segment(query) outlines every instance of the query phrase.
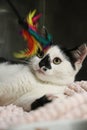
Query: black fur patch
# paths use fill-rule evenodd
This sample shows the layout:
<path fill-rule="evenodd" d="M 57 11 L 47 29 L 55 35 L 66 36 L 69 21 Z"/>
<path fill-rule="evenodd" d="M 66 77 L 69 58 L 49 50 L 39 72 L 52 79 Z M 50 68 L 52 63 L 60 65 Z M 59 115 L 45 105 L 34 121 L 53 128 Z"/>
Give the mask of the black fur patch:
<path fill-rule="evenodd" d="M 75 60 L 71 53 L 70 54 L 71 50 L 68 50 L 64 48 L 62 48 L 62 50 L 67 57 L 68 57 L 71 64 L 74 69 L 75 69 Z"/>
<path fill-rule="evenodd" d="M 48 69 L 51 69 L 50 59 L 49 55 L 46 55 L 40 62 L 39 64 L 40 68 L 44 66 Z"/>
<path fill-rule="evenodd" d="M 39 107 L 43 106 L 48 103 L 52 101 L 53 100 L 49 100 L 47 96 L 45 94 L 44 96 L 34 101 L 31 105 L 31 110 L 34 110 L 38 108 Z"/>
<path fill-rule="evenodd" d="M 58 48 L 60 48 L 61 51 L 65 54 L 65 56 L 67 56 L 74 70 L 75 69 L 75 64 L 74 64 L 75 63 L 75 60 L 74 57 L 72 56 L 71 52 L 73 49 L 67 49 L 65 47 L 63 47 L 60 45 L 54 42 L 52 42 L 52 46 L 55 46 L 55 45 L 58 46 Z M 75 49 L 75 48 L 74 49 Z"/>

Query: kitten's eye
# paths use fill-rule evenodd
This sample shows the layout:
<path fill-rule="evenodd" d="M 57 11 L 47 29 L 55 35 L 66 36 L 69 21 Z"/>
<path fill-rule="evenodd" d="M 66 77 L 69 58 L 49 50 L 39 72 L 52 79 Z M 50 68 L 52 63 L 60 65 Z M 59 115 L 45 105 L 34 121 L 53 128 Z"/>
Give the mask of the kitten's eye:
<path fill-rule="evenodd" d="M 42 51 L 38 51 L 37 55 L 40 59 L 41 58 L 44 56 L 44 52 Z"/>
<path fill-rule="evenodd" d="M 60 58 L 56 57 L 53 59 L 53 63 L 57 65 L 61 63 L 62 62 Z"/>

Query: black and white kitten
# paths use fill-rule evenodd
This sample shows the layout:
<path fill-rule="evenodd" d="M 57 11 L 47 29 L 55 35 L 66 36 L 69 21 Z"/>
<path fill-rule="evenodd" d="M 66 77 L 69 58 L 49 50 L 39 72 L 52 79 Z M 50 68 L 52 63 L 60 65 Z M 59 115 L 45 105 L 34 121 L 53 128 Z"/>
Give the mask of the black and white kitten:
<path fill-rule="evenodd" d="M 83 61 L 87 55 L 87 46 L 84 44 L 79 47 L 71 50 L 68 50 L 62 49 L 57 45 L 52 45 L 46 52 L 46 53 L 38 51 L 37 55 L 34 56 L 30 59 L 28 64 L 15 64 L 17 63 L 11 64 L 11 62 L 9 61 L 5 61 L 7 60 L 2 59 L 2 62 L 0 64 L 0 105 L 16 104 L 18 106 L 24 107 L 22 108 L 27 111 L 31 110 L 31 105 L 35 100 L 44 96 L 45 95 L 50 94 L 60 97 L 59 99 L 61 99 L 63 97 L 63 93 L 65 88 L 69 84 L 74 81 L 76 75 L 81 68 Z"/>

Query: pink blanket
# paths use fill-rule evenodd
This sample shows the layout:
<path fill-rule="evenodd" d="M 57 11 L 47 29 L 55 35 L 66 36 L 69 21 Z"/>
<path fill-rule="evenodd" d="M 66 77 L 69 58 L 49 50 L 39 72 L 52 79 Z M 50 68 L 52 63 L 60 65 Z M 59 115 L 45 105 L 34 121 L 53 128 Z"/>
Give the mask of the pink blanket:
<path fill-rule="evenodd" d="M 23 111 L 23 109 L 12 104 L 8 106 L 0 107 L 0 130 L 4 130 L 12 126 L 20 125 L 24 123 L 28 123 L 28 124 L 32 122 L 47 121 L 53 120 L 66 119 L 87 119 L 87 81 L 80 81 L 82 82 L 77 82 L 73 83 L 66 88 L 65 93 L 65 94 L 69 96 L 61 102 L 59 104 L 58 99 L 55 99 L 53 102 L 46 105 L 45 106 L 38 109 L 34 111 L 29 112 L 29 113 Z"/>

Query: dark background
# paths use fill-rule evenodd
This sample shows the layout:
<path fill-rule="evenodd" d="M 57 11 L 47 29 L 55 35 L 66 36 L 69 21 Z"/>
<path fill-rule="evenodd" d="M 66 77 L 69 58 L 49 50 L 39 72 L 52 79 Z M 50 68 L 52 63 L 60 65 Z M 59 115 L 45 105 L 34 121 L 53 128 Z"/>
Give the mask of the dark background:
<path fill-rule="evenodd" d="M 81 44 L 87 42 L 87 0 L 11 0 L 16 7 L 17 9 L 20 13 L 22 17 L 25 17 L 28 13 L 30 10 L 37 9 L 37 12 L 42 12 L 43 16 L 41 20 L 40 21 L 40 25 L 46 24 L 45 25 L 49 31 L 53 36 L 55 40 L 58 44 L 61 44 L 68 48 L 71 48 Z M 0 0 L 0 56 L 7 57 L 5 58 L 13 59 L 13 52 L 23 49 L 22 50 L 27 46 L 24 40 L 19 33 L 21 29 L 20 25 L 18 24 L 18 20 L 16 16 L 11 8 L 8 4 L 6 0 Z M 83 64 L 83 67 L 77 76 L 76 80 L 87 80 L 87 57 Z"/>

